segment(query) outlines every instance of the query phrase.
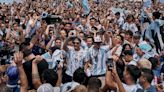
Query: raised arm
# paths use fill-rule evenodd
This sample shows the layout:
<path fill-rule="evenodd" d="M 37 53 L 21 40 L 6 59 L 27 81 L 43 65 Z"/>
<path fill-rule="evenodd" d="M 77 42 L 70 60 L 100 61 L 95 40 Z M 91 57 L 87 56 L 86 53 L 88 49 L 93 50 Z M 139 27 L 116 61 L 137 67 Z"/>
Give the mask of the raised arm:
<path fill-rule="evenodd" d="M 69 37 L 64 43 L 63 48 L 63 50 L 68 51 L 68 46 L 67 48 L 68 42 L 70 39 Z"/>
<path fill-rule="evenodd" d="M 19 72 L 21 85 L 20 86 L 20 92 L 28 92 L 28 85 L 27 76 L 26 75 L 22 64 L 23 56 L 22 52 L 18 52 L 14 54 L 14 61 L 16 64 Z"/>
<path fill-rule="evenodd" d="M 116 64 L 114 62 L 114 66 L 111 73 L 117 84 L 117 85 L 119 92 L 126 92 L 124 87 L 123 86 L 123 85 L 118 75 L 116 68 Z"/>
<path fill-rule="evenodd" d="M 31 41 L 30 44 L 29 48 L 32 49 L 35 44 L 38 40 L 38 36 L 34 36 Z"/>
<path fill-rule="evenodd" d="M 149 19 L 152 21 L 153 20 L 148 10 L 145 8 L 144 11 Z"/>
<path fill-rule="evenodd" d="M 49 33 L 49 29 L 50 27 L 54 27 L 54 25 L 48 25 L 45 31 L 45 34 L 48 35 Z"/>
<path fill-rule="evenodd" d="M 22 43 L 25 41 L 25 35 L 23 33 L 23 28 L 20 27 L 19 29 L 20 35 L 18 40 L 20 45 Z"/>
<path fill-rule="evenodd" d="M 9 66 L 11 65 L 7 64 L 5 65 L 1 65 L 0 68 L 0 73 L 5 73 L 8 67 Z"/>
<path fill-rule="evenodd" d="M 62 82 L 62 68 L 63 67 L 59 66 L 57 71 L 58 77 L 58 79 L 56 85 L 58 87 L 60 87 Z"/>
<path fill-rule="evenodd" d="M 35 25 L 39 17 L 37 16 L 34 20 L 32 24 L 31 23 L 31 27 L 32 29 Z"/>
<path fill-rule="evenodd" d="M 108 87 L 106 88 L 113 90 L 117 90 L 117 86 L 116 82 L 114 82 L 112 78 L 114 78 L 112 76 L 112 72 L 111 71 L 107 71 L 106 73 L 105 80 L 106 84 L 104 88 Z"/>
<path fill-rule="evenodd" d="M 54 40 L 55 40 L 55 36 L 52 36 L 50 40 L 46 46 L 47 51 L 51 46 Z"/>
<path fill-rule="evenodd" d="M 41 81 L 39 74 L 37 65 L 42 59 L 42 57 L 40 56 L 36 56 L 34 60 L 32 62 L 32 82 L 34 86 L 35 90 L 36 89 L 42 84 Z"/>
<path fill-rule="evenodd" d="M 7 31 L 6 40 L 9 40 L 10 36 L 11 29 L 9 25 L 9 27 Z"/>

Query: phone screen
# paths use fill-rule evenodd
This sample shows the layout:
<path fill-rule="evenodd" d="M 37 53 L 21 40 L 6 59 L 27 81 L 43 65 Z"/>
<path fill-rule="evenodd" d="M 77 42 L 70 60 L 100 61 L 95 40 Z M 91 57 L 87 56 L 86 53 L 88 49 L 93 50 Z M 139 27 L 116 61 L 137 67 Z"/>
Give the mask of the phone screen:
<path fill-rule="evenodd" d="M 112 58 L 108 58 L 107 63 L 106 61 L 108 69 L 109 70 L 113 69 L 114 64 L 113 63 L 113 59 Z"/>

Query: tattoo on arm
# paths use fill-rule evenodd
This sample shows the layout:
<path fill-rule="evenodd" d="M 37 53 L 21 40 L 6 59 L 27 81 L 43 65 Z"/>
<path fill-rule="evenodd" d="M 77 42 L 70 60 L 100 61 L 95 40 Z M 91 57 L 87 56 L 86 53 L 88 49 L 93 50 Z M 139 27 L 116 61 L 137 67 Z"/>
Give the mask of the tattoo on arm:
<path fill-rule="evenodd" d="M 40 78 L 39 74 L 32 74 L 32 79 L 35 79 Z"/>

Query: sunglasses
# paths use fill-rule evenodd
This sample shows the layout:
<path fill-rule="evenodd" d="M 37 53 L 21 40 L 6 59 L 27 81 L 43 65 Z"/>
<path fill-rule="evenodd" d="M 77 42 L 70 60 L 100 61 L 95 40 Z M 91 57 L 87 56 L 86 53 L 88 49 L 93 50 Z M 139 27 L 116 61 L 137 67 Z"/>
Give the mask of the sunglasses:
<path fill-rule="evenodd" d="M 55 34 L 52 32 L 48 33 L 51 34 Z"/>
<path fill-rule="evenodd" d="M 73 44 L 75 44 L 79 45 L 81 43 L 77 42 L 73 42 Z"/>

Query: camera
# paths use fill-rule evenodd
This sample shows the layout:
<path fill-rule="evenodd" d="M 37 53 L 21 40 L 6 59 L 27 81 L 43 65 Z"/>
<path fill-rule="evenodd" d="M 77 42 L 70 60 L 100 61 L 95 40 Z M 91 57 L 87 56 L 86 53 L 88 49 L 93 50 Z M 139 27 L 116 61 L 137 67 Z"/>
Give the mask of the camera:
<path fill-rule="evenodd" d="M 76 31 L 75 30 L 71 30 L 69 33 L 69 36 L 72 37 L 76 37 Z"/>
<path fill-rule="evenodd" d="M 43 12 L 41 16 L 42 18 L 46 18 L 48 15 L 48 13 L 44 12 Z"/>
<path fill-rule="evenodd" d="M 108 58 L 106 62 L 108 70 L 112 70 L 114 66 L 114 63 L 112 58 Z"/>
<path fill-rule="evenodd" d="M 57 15 L 51 15 L 45 12 L 44 13 L 43 12 L 41 16 L 43 21 L 44 20 L 45 20 L 47 24 L 51 24 L 60 23 L 62 22 L 62 17 Z"/>

